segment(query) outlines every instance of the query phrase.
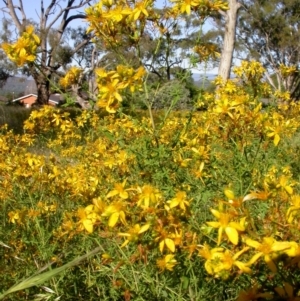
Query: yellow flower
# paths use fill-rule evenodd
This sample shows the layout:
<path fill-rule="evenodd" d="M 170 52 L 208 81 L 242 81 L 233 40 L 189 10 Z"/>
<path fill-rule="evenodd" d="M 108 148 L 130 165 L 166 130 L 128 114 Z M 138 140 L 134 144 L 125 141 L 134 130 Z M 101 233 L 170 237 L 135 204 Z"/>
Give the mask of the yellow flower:
<path fill-rule="evenodd" d="M 139 200 L 137 203 L 137 205 L 143 207 L 143 208 L 147 208 L 151 205 L 149 204 L 156 204 L 158 201 L 161 195 L 158 189 L 155 188 L 150 185 L 144 185 L 141 189 L 141 187 L 136 188 L 139 194 Z"/>
<path fill-rule="evenodd" d="M 293 258 L 291 262 L 292 265 L 297 264 L 298 268 L 300 268 L 300 245 L 293 241 L 291 242 L 290 243 L 290 249 L 285 250 L 284 253 L 288 255 L 288 256 Z"/>
<path fill-rule="evenodd" d="M 97 213 L 97 209 L 94 205 L 90 205 L 85 208 L 79 208 L 77 212 L 77 216 L 80 218 L 80 222 L 86 230 L 87 232 L 92 233 L 95 224 L 100 218 L 98 214 Z"/>
<path fill-rule="evenodd" d="M 232 256 L 230 251 L 228 250 L 225 251 L 222 260 L 222 265 L 221 263 L 222 269 L 229 270 L 231 270 L 233 266 L 239 267 L 238 268 L 239 270 L 246 273 L 251 273 L 251 269 L 247 266 L 247 264 L 237 260 L 242 254 L 249 250 L 249 247 L 246 247 Z"/>
<path fill-rule="evenodd" d="M 259 252 L 253 256 L 248 263 L 248 265 L 250 265 L 254 263 L 262 256 L 264 256 L 264 259 L 271 271 L 276 272 L 277 268 L 273 260 L 274 257 L 276 257 L 276 253 L 282 251 L 284 251 L 291 248 L 291 243 L 289 242 L 277 242 L 274 238 L 270 237 L 264 237 L 262 243 L 260 243 L 251 239 L 245 239 L 245 243 L 249 246 L 254 248 Z"/>
<path fill-rule="evenodd" d="M 125 225 L 126 223 L 125 208 L 125 204 L 121 201 L 117 201 L 107 206 L 102 214 L 102 216 L 109 217 L 108 224 L 109 227 L 114 227 L 118 221 L 120 219 L 123 224 Z"/>
<path fill-rule="evenodd" d="M 234 192 L 232 190 L 228 188 L 227 187 L 224 191 L 224 193 L 229 200 L 234 200 L 235 198 Z"/>
<path fill-rule="evenodd" d="M 17 211 L 10 211 L 8 214 L 9 218 L 9 222 L 13 223 L 17 223 L 15 222 L 20 219 L 19 212 Z"/>
<path fill-rule="evenodd" d="M 208 245 L 206 243 L 199 251 L 199 256 L 200 256 L 206 259 L 204 266 L 208 274 L 213 275 L 217 275 L 221 270 L 220 263 L 223 256 L 223 248 L 216 248 L 210 249 Z"/>
<path fill-rule="evenodd" d="M 78 84 L 80 80 L 83 71 L 81 68 L 73 66 L 69 69 L 64 77 L 60 79 L 60 84 L 65 88 L 69 87 L 75 84 Z"/>
<path fill-rule="evenodd" d="M 282 126 L 280 125 L 278 120 L 276 120 L 274 121 L 274 125 L 273 127 L 269 127 L 270 132 L 266 135 L 269 137 L 274 137 L 273 142 L 276 147 L 279 143 L 281 138 L 280 137 L 280 133 L 282 130 Z"/>
<path fill-rule="evenodd" d="M 33 33 L 34 29 L 33 25 L 28 25 L 26 29 L 21 35 L 18 40 L 14 44 L 4 43 L 1 46 L 7 55 L 9 59 L 16 63 L 19 66 L 21 66 L 25 64 L 25 63 L 32 62 L 36 59 L 36 50 L 40 43 L 40 40 L 38 36 Z"/>
<path fill-rule="evenodd" d="M 218 211 L 214 209 L 211 209 L 212 214 L 220 220 L 217 222 L 207 222 L 207 226 L 208 225 L 214 228 L 218 228 L 218 245 L 220 245 L 222 237 L 223 232 L 224 230 L 227 236 L 230 241 L 231 242 L 236 245 L 238 244 L 239 235 L 238 231 L 242 232 L 245 231 L 244 224 L 245 218 L 241 219 L 240 223 L 234 222 L 230 222 L 231 215 L 227 213 L 223 213 Z"/>
<path fill-rule="evenodd" d="M 224 248 L 217 248 L 209 249 L 208 245 L 204 245 L 202 249 L 199 250 L 199 255 L 207 260 L 206 261 L 204 267 L 209 274 L 218 277 L 220 276 L 222 271 L 227 271 L 231 270 L 235 265 L 239 270 L 246 273 L 251 273 L 251 269 L 247 265 L 247 264 L 237 260 L 242 254 L 249 250 L 249 247 L 246 247 L 232 256 L 229 250 L 224 251 Z"/>
<path fill-rule="evenodd" d="M 131 9 L 125 8 L 123 8 L 119 6 L 109 11 L 105 16 L 107 18 L 118 23 L 123 21 L 127 16 L 131 14 Z"/>
<path fill-rule="evenodd" d="M 98 198 L 94 198 L 93 201 L 93 203 L 97 209 L 97 213 L 98 211 L 101 215 L 102 214 L 107 206 L 106 205 L 99 196 Z"/>
<path fill-rule="evenodd" d="M 182 191 L 178 191 L 180 192 L 177 192 L 175 198 L 174 198 L 166 203 L 169 203 L 169 208 L 171 209 L 178 206 L 184 211 L 186 210 L 186 206 L 189 206 L 189 201 L 186 200 L 186 192 Z"/>
<path fill-rule="evenodd" d="M 287 77 L 293 74 L 297 71 L 297 66 L 294 65 L 290 66 L 285 66 L 284 64 L 280 64 L 279 68 L 280 72 L 283 77 Z"/>
<path fill-rule="evenodd" d="M 203 247 L 202 245 L 202 247 L 199 251 L 199 256 L 200 256 L 208 260 L 212 259 L 214 253 L 217 252 L 223 252 L 224 249 L 222 248 L 216 248 L 210 249 L 208 245 L 206 244 L 205 243 Z"/>
<path fill-rule="evenodd" d="M 176 259 L 174 259 L 175 255 L 171 254 L 169 254 L 164 257 L 165 258 L 159 259 L 157 261 L 157 265 L 160 270 L 163 271 L 167 269 L 167 270 L 172 271 L 175 266 L 177 263 Z"/>
<path fill-rule="evenodd" d="M 130 241 L 134 241 L 138 240 L 139 233 L 140 234 L 141 234 L 145 232 L 149 229 L 150 225 L 151 224 L 146 224 L 141 227 L 139 224 L 135 224 L 132 228 L 129 229 L 127 233 L 118 233 L 119 236 L 122 236 L 127 238 L 124 243 L 123 243 L 121 247 L 123 247 L 127 245 Z"/>
<path fill-rule="evenodd" d="M 159 246 L 160 251 L 163 252 L 165 246 L 172 252 L 174 253 L 175 251 L 175 244 L 174 240 L 168 237 L 164 238 L 164 239 L 160 241 Z"/>
<path fill-rule="evenodd" d="M 292 241 L 291 243 L 290 241 L 290 248 L 284 251 L 284 253 L 288 255 L 290 257 L 300 257 L 300 247 L 296 242 Z"/>
<path fill-rule="evenodd" d="M 147 9 L 149 5 L 150 3 L 151 5 L 151 1 L 140 1 L 142 2 L 137 2 L 135 5 L 135 7 L 132 12 L 131 16 L 134 21 L 135 21 L 140 18 L 141 14 L 142 15 L 148 18 L 149 14 L 147 10 Z"/>
<path fill-rule="evenodd" d="M 298 195 L 293 195 L 291 198 L 291 205 L 287 211 L 286 216 L 288 223 L 292 223 L 297 212 L 298 211 L 300 210 L 300 196 Z"/>
<path fill-rule="evenodd" d="M 281 177 L 280 175 L 279 181 L 279 185 L 278 183 L 276 187 L 279 188 L 281 187 L 282 188 L 289 194 L 292 195 L 293 193 L 293 189 L 290 184 L 289 186 L 288 184 L 288 180 L 289 178 L 287 176 L 283 175 Z"/>
<path fill-rule="evenodd" d="M 129 196 L 127 191 L 124 188 L 126 184 L 126 178 L 123 183 L 118 183 L 114 185 L 114 190 L 110 191 L 107 195 L 106 198 L 109 198 L 117 195 L 121 197 L 120 198 L 124 199 L 128 199 Z"/>

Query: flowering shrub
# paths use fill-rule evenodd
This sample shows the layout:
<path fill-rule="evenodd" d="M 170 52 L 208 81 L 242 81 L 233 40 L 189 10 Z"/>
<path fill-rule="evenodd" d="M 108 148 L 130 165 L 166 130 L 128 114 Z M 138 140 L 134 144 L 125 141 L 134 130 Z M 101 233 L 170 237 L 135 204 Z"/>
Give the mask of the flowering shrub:
<path fill-rule="evenodd" d="M 1 141 L 1 199 L 2 241 L 1 281 L 7 289 L 13 282 L 49 264 L 59 266 L 88 249 L 100 246 L 99 254 L 64 276 L 64 282 L 53 277 L 47 284 L 48 291 L 41 294 L 34 288 L 13 295 L 14 300 L 34 295 L 72 296 L 76 293 L 93 300 L 99 297 L 132 300 L 202 299 L 209 296 L 215 300 L 253 300 L 260 298 L 280 299 L 284 296 L 297 299 L 299 244 L 298 223 L 300 203 L 298 178 L 294 176 L 299 160 L 296 152 L 299 147 L 298 117 L 300 106 L 296 103 L 263 109 L 257 97 L 250 91 L 251 83 L 242 73 L 243 84 L 238 78 L 220 85 L 215 101 L 212 95 L 204 95 L 211 103 L 206 111 L 173 113 L 154 133 L 149 117 L 132 118 L 126 115 L 111 115 L 101 118 L 94 111 L 84 111 L 73 119 L 65 112 L 48 107 L 33 112 L 24 125 L 25 134 L 17 135 L 4 129 Z M 257 80 L 255 88 L 262 89 L 259 84 Z"/>
<path fill-rule="evenodd" d="M 48 107 L 33 111 L 24 125 L 24 134 L 15 134 L 3 127 L 0 140 L 1 254 L 0 268 L 3 291 L 0 299 L 23 300 L 71 300 L 75 298 L 79 300 L 211 300 L 299 300 L 299 219 L 300 203 L 299 180 L 299 104 L 291 100 L 288 94 L 270 89 L 263 81 L 264 68 L 256 62 L 244 62 L 234 69 L 237 78 L 225 82 L 216 78 L 217 92 L 199 94 L 198 106 L 207 106 L 205 111 L 153 112 L 148 101 L 149 117 L 144 111 L 136 112 L 137 118 L 124 114 L 119 108 L 125 94 L 141 90 L 147 95 L 147 72 L 143 66 L 118 65 L 114 70 L 100 69 L 96 71 L 98 86 L 98 106 L 113 114 L 102 117 L 95 111 L 84 111 L 72 118 L 68 112 Z M 104 41 L 107 47 L 117 48 L 125 42 L 136 49 L 146 26 L 153 26 L 160 35 L 168 34 L 168 28 L 153 8 L 153 2 L 101 1 L 86 10 L 89 30 Z M 176 1 L 173 7 L 165 11 L 162 17 L 164 21 L 177 18 L 182 14 L 195 14 L 202 19 L 219 10 L 227 10 L 227 4 L 222 1 L 200 1 Z M 33 27 L 28 27 L 16 44 L 2 46 L 11 59 L 20 65 L 34 61 L 39 40 L 33 33 Z M 204 43 L 195 46 L 194 51 L 204 60 L 217 56 L 216 47 Z M 76 84 L 83 72 L 74 66 L 60 82 L 65 87 Z M 263 108 L 259 98 L 270 95 L 279 105 Z M 294 71 L 281 66 L 282 72 L 289 73 Z"/>

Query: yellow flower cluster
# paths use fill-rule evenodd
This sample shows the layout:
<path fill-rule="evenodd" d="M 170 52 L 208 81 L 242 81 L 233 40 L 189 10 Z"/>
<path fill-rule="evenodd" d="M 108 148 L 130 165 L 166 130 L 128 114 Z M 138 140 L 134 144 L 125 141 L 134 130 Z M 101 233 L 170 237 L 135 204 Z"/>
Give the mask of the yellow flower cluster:
<path fill-rule="evenodd" d="M 98 105 L 101 107 L 105 107 L 107 111 L 114 114 L 122 101 L 122 97 L 121 94 L 125 89 L 130 91 L 132 93 L 137 90 L 141 91 L 143 82 L 143 78 L 146 72 L 144 68 L 140 67 L 135 70 L 133 68 L 122 65 L 118 65 L 116 70 L 108 71 L 102 68 L 96 70 L 98 89 L 99 93 L 98 100 Z"/>
<path fill-rule="evenodd" d="M 199 62 L 204 62 L 210 60 L 208 59 L 212 59 L 214 60 L 220 56 L 219 50 L 216 44 L 210 43 L 203 43 L 200 45 L 198 45 L 194 47 L 194 52 L 198 54 L 200 59 Z"/>
<path fill-rule="evenodd" d="M 292 174 L 296 167 L 288 166 L 286 157 L 293 158 L 298 162 L 298 153 L 290 145 L 289 139 L 299 130 L 299 119 L 300 105 L 291 101 L 288 111 L 276 106 L 262 109 L 257 96 L 250 94 L 251 86 L 249 82 L 245 82 L 246 87 L 237 79 L 221 83 L 216 96 L 205 94 L 204 98 L 208 103 L 206 112 L 176 112 L 161 124 L 155 138 L 145 111 L 140 111 L 138 119 L 124 115 L 109 114 L 100 118 L 97 112 L 85 111 L 72 118 L 67 112 L 48 107 L 34 111 L 24 125 L 25 133 L 19 136 L 7 131 L 0 137 L 0 179 L 1 183 L 0 196 L 6 210 L 3 214 L 7 220 L 8 230 L 15 233 L 38 222 L 56 221 L 51 231 L 54 242 L 72 246 L 73 238 L 93 242 L 101 237 L 108 250 L 104 250 L 101 263 L 116 267 L 130 261 L 132 268 L 137 260 L 156 272 L 187 271 L 187 265 L 195 266 L 213 278 L 239 280 L 243 273 L 265 274 L 283 272 L 293 278 L 293 270 L 300 265 L 299 224 L 300 211 L 299 182 Z M 143 69 L 134 70 L 120 65 L 115 71 L 97 70 L 100 95 L 105 103 L 122 100 L 120 92 L 125 90 L 134 91 L 142 82 Z M 283 287 L 288 288 L 286 295 L 291 296 L 297 293 L 291 290 L 287 281 L 274 284 L 277 293 L 283 295 Z M 254 283 L 249 292 L 260 296 L 270 296 Z M 239 300 L 249 293 L 245 290 L 240 295 Z M 109 84 L 114 84 L 116 89 L 108 90 Z M 23 202 L 15 202 L 16 198 L 22 198 Z M 36 255 L 29 259 L 34 263 Z M 115 108 L 109 103 L 109 110 Z M 20 256 L 19 250 L 13 256 Z M 156 119 L 161 118 L 157 111 Z M 7 255 L 10 261 L 13 255 Z"/>
<path fill-rule="evenodd" d="M 122 41 L 122 37 L 128 39 L 133 43 L 137 43 L 141 37 L 148 17 L 150 19 L 156 19 L 153 7 L 153 1 L 151 0 L 139 1 L 105 0 L 99 2 L 85 10 L 87 16 L 86 21 L 89 22 L 88 32 L 94 32 L 96 36 L 104 40 L 108 46 L 115 45 L 119 45 Z"/>
<path fill-rule="evenodd" d="M 67 88 L 73 85 L 78 84 L 83 71 L 81 68 L 74 66 L 67 71 L 67 72 L 64 77 L 60 79 L 60 85 L 64 87 L 65 88 Z"/>
<path fill-rule="evenodd" d="M 29 25 L 21 35 L 15 43 L 11 44 L 7 43 L 3 43 L 1 46 L 10 60 L 14 61 L 18 66 L 22 66 L 26 63 L 32 63 L 36 58 L 37 54 L 36 54 L 38 46 L 40 45 L 40 40 L 38 36 L 34 32 L 34 25 Z"/>
<path fill-rule="evenodd" d="M 284 64 L 280 64 L 279 68 L 280 72 L 283 77 L 287 77 L 294 74 L 296 71 L 297 73 L 297 66 L 291 65 L 293 66 L 285 66 Z"/>
<path fill-rule="evenodd" d="M 204 0 L 206 1 L 200 0 L 172 0 L 170 1 L 175 3 L 175 6 L 172 8 L 174 12 L 177 12 L 183 14 L 185 13 L 189 15 L 192 11 L 197 13 L 201 16 L 205 16 L 206 17 L 213 13 L 213 12 L 217 12 L 220 10 L 228 10 L 228 4 L 226 1 L 216 0 Z"/>

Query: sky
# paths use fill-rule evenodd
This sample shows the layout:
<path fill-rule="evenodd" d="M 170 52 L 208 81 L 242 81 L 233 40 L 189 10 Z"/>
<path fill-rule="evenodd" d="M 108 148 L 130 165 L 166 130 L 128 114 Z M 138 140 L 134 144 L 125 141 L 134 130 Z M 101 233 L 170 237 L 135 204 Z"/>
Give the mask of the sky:
<path fill-rule="evenodd" d="M 26 16 L 33 19 L 33 20 L 37 21 L 39 20 L 40 10 L 40 0 L 22 0 L 22 1 Z M 81 25 L 83 26 L 87 26 L 87 23 L 82 20 L 75 20 L 70 23 L 73 27 L 77 27 Z M 167 5 L 169 1 L 165 0 L 156 0 L 155 6 L 158 7 L 163 7 Z M 217 74 L 218 71 L 216 67 L 212 69 L 208 69 L 204 71 L 206 72 L 204 73 L 213 74 Z M 80 9 L 72 11 L 69 15 L 74 15 L 74 14 L 83 12 L 83 8 L 80 8 Z M 194 73 L 202 73 L 205 72 L 199 69 L 192 69 L 193 74 Z M 67 1 L 63 0 L 59 0 L 58 3 L 61 3 L 62 7 L 65 7 Z M 45 9 L 49 4 L 51 0 L 44 0 L 44 5 Z M 1 19 L 5 16 L 3 15 L 9 16 L 8 14 L 4 14 L 1 10 L 0 12 L 0 19 Z M 184 67 L 188 67 L 188 61 L 184 59 L 183 66 Z M 19 3 L 19 0 L 13 0 L 14 3 L 17 4 Z M 0 8 L 4 6 L 0 4 Z M 35 5 L 32 3 L 36 3 Z M 51 21 L 51 17 L 50 15 L 50 19 Z M 97 2 L 96 0 L 94 1 Z"/>

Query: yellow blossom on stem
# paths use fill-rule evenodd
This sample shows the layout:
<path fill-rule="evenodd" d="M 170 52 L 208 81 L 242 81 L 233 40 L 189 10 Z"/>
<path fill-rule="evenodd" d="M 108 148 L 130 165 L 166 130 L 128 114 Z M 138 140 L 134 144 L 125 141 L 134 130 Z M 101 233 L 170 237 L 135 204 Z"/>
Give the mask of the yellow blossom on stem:
<path fill-rule="evenodd" d="M 249 246 L 252 247 L 258 251 L 250 260 L 247 265 L 251 265 L 256 262 L 259 258 L 263 256 L 266 263 L 270 269 L 271 271 L 276 272 L 277 268 L 273 260 L 276 256 L 278 252 L 287 250 L 291 248 L 291 243 L 289 242 L 277 242 L 274 238 L 270 237 L 264 237 L 262 243 L 260 243 L 251 239 L 245 239 L 245 243 Z"/>
<path fill-rule="evenodd" d="M 18 66 L 22 66 L 26 63 L 32 63 L 36 58 L 36 54 L 37 48 L 40 44 L 40 40 L 38 36 L 34 32 L 34 27 L 31 25 L 29 25 L 21 35 L 17 41 L 17 42 L 13 44 L 5 43 L 2 44 L 1 47 L 7 55 L 9 59 L 16 63 Z"/>
<path fill-rule="evenodd" d="M 125 226 L 126 222 L 125 209 L 125 204 L 121 201 L 117 201 L 107 206 L 102 214 L 102 216 L 109 217 L 108 224 L 109 227 L 114 227 L 117 223 L 119 219 Z"/>
<path fill-rule="evenodd" d="M 10 211 L 8 214 L 9 218 L 9 222 L 14 223 L 20 219 L 20 216 L 18 211 Z"/>
<path fill-rule="evenodd" d="M 114 189 L 107 194 L 106 198 L 109 198 L 117 195 L 121 198 L 124 199 L 128 199 L 129 196 L 127 191 L 124 188 L 126 184 L 126 180 L 125 179 L 123 183 L 117 183 L 114 185 Z"/>
<path fill-rule="evenodd" d="M 222 248 L 216 248 L 210 249 L 208 244 L 204 244 L 201 248 L 200 250 L 199 248 L 199 256 L 200 256 L 208 260 L 211 259 L 212 259 L 214 253 L 217 252 L 223 252 L 224 249 Z"/>
<path fill-rule="evenodd" d="M 178 191 L 180 192 L 177 192 L 175 197 L 171 200 L 166 203 L 169 203 L 169 208 L 171 209 L 175 207 L 179 207 L 184 211 L 186 211 L 186 206 L 189 206 L 189 201 L 186 200 L 186 192 L 182 191 Z"/>
<path fill-rule="evenodd" d="M 222 270 L 231 270 L 233 266 L 239 267 L 238 268 L 239 270 L 245 273 L 251 273 L 251 269 L 247 266 L 247 264 L 237 260 L 242 254 L 249 250 L 249 247 L 245 247 L 240 251 L 236 253 L 232 256 L 231 252 L 228 250 L 225 251 L 222 260 L 222 265 L 221 263 Z"/>
<path fill-rule="evenodd" d="M 241 271 L 247 273 L 251 273 L 251 269 L 247 265 L 247 264 L 237 260 L 242 254 L 249 250 L 249 247 L 245 247 L 240 251 L 233 255 L 231 253 L 228 249 L 225 252 L 223 248 L 216 248 L 210 249 L 208 245 L 204 245 L 202 249 L 199 250 L 199 255 L 207 260 L 206 261 L 204 266 L 206 270 L 210 275 L 214 275 L 215 277 L 219 277 L 223 271 L 229 271 L 235 266 Z"/>
<path fill-rule="evenodd" d="M 181 13 L 187 13 L 189 15 L 191 13 L 191 9 L 194 7 L 199 6 L 198 1 L 194 0 L 171 0 L 171 2 L 175 2 L 176 3 L 175 8 L 175 10 L 179 9 Z"/>
<path fill-rule="evenodd" d="M 276 187 L 279 188 L 281 187 L 282 188 L 289 194 L 292 195 L 293 193 L 293 188 L 288 183 L 289 178 L 287 176 L 284 175 L 280 176 L 279 181 L 279 182 Z"/>
<path fill-rule="evenodd" d="M 135 21 L 142 17 L 148 17 L 149 15 L 148 11 L 149 7 L 152 3 L 152 1 L 139 1 L 141 2 L 136 2 L 135 6 L 131 14 L 131 18 Z"/>
<path fill-rule="evenodd" d="M 223 248 L 216 248 L 210 249 L 208 245 L 206 243 L 199 251 L 199 256 L 200 256 L 206 259 L 204 266 L 208 274 L 213 275 L 217 275 L 221 270 L 220 263 L 223 256 Z"/>
<path fill-rule="evenodd" d="M 236 245 L 238 244 L 239 236 L 239 231 L 241 232 L 245 231 L 244 223 L 245 219 L 245 218 L 241 219 L 239 223 L 235 222 L 231 222 L 230 220 L 232 216 L 228 213 L 226 213 L 220 212 L 214 209 L 211 209 L 212 214 L 217 218 L 220 220 L 217 222 L 207 222 L 207 225 L 212 227 L 214 228 L 218 228 L 218 245 L 220 245 L 222 237 L 223 232 L 225 232 L 227 236 L 230 241 L 231 242 Z"/>
<path fill-rule="evenodd" d="M 270 132 L 266 135 L 269 137 L 273 137 L 273 142 L 275 146 L 278 146 L 279 143 L 281 138 L 280 137 L 280 133 L 282 130 L 282 126 L 277 119 L 276 121 L 275 119 L 274 124 L 272 127 L 269 127 Z"/>
<path fill-rule="evenodd" d="M 93 205 L 90 205 L 85 208 L 79 208 L 77 212 L 77 215 L 80 219 L 79 223 L 81 223 L 86 231 L 92 234 L 95 223 L 100 219 L 100 218 L 97 212 L 97 208 Z"/>
<path fill-rule="evenodd" d="M 293 65 L 289 66 L 285 66 L 285 65 L 281 63 L 279 67 L 279 70 L 280 72 L 283 77 L 287 77 L 295 73 L 296 71 L 297 73 L 297 66 Z"/>
<path fill-rule="evenodd" d="M 285 254 L 292 258 L 291 263 L 292 265 L 297 264 L 298 268 L 300 268 L 300 245 L 297 243 L 293 241 L 291 242 L 290 243 L 290 248 L 284 251 Z"/>
<path fill-rule="evenodd" d="M 295 216 L 300 209 L 300 195 L 293 195 L 292 197 L 291 195 L 291 200 L 289 209 L 287 211 L 286 216 L 288 223 L 292 223 L 295 217 Z"/>
<path fill-rule="evenodd" d="M 156 260 L 158 268 L 162 271 L 167 270 L 172 271 L 175 266 L 177 263 L 176 259 L 174 257 L 176 256 L 172 254 L 169 254 L 164 257 L 164 258 Z"/>
<path fill-rule="evenodd" d="M 161 240 L 159 244 L 159 248 L 161 252 L 162 253 L 165 247 L 166 246 L 170 251 L 174 253 L 175 251 L 175 244 L 174 240 L 168 237 L 167 237 L 162 240 Z"/>
<path fill-rule="evenodd" d="M 98 211 L 101 215 L 102 214 L 107 206 L 106 205 L 99 196 L 98 198 L 94 198 L 93 201 L 93 203 L 97 209 L 97 213 Z"/>
<path fill-rule="evenodd" d="M 136 224 L 127 231 L 129 232 L 123 233 L 118 233 L 119 236 L 126 237 L 126 239 L 124 243 L 123 243 L 121 247 L 123 247 L 127 245 L 130 241 L 137 241 L 139 236 L 139 234 L 141 234 L 145 232 L 149 229 L 150 225 L 151 224 L 146 224 L 142 226 L 138 225 L 140 224 Z"/>
<path fill-rule="evenodd" d="M 159 190 L 150 185 L 145 185 L 142 187 L 138 187 L 137 189 L 138 195 L 139 193 L 137 205 L 144 208 L 148 208 L 150 205 L 151 204 L 156 204 L 161 196 Z"/>

